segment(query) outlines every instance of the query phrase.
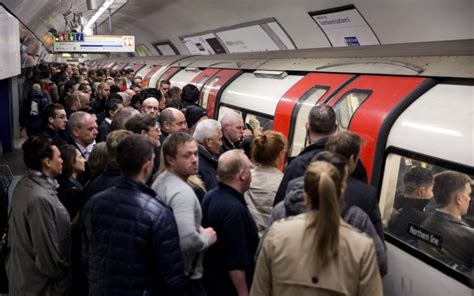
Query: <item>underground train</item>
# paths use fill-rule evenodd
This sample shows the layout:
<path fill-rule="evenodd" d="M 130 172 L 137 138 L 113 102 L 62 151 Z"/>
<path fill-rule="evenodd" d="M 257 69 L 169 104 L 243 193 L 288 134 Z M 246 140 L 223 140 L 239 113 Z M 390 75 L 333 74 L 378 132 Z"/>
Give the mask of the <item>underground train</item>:
<path fill-rule="evenodd" d="M 140 58 L 119 58 L 94 60 L 86 62 L 91 68 L 134 69 L 137 76 L 142 77 L 145 87 L 158 87 L 161 80 L 169 80 L 172 86 L 182 87 L 190 82 L 200 89 L 200 104 L 207 109 L 209 117 L 219 119 L 226 110 L 234 110 L 242 114 L 245 122 L 256 122 L 261 128 L 280 131 L 288 137 L 291 156 L 295 156 L 308 144 L 305 126 L 309 110 L 317 103 L 329 104 L 335 108 L 339 127 L 359 134 L 364 140 L 360 158 L 367 170 L 369 183 L 377 189 L 379 194 L 379 205 L 384 225 L 389 267 L 387 275 L 383 278 L 385 295 L 474 295 L 472 264 L 463 269 L 458 264 L 433 257 L 418 248 L 416 244 L 410 244 L 391 232 L 387 226 L 393 213 L 394 200 L 407 166 L 417 165 L 429 168 L 434 172 L 453 170 L 474 176 L 474 40 L 324 49 L 317 49 L 204 56 L 167 56 Z M 464 218 L 473 227 L 474 211 L 472 205 Z M 431 247 L 442 247 L 440 242 Z"/>

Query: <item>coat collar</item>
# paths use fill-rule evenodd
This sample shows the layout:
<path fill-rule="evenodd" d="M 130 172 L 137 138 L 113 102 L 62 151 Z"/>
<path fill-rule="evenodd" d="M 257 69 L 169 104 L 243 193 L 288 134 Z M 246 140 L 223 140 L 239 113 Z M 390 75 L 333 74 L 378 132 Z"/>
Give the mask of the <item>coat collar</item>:
<path fill-rule="evenodd" d="M 452 223 L 458 224 L 463 226 L 467 226 L 467 224 L 461 219 L 455 217 L 449 214 L 444 212 L 439 209 L 435 209 L 434 216 L 434 217 L 437 220 L 443 221 L 442 220 L 448 221 Z"/>
<path fill-rule="evenodd" d="M 298 155 L 301 155 L 310 152 L 310 151 L 324 149 L 326 143 L 328 139 L 328 137 L 324 137 L 309 145 Z"/>
<path fill-rule="evenodd" d="M 120 182 L 117 186 L 117 188 L 125 188 L 130 190 L 130 189 L 143 192 L 153 197 L 156 197 L 156 192 L 146 185 L 138 182 L 128 177 L 123 177 Z"/>
<path fill-rule="evenodd" d="M 25 176 L 29 178 L 34 182 L 38 184 L 44 188 L 44 189 L 53 194 L 57 194 L 57 189 L 59 186 L 58 182 L 53 178 L 48 177 L 41 172 L 40 171 L 32 170 L 28 170 L 25 175 Z"/>
<path fill-rule="evenodd" d="M 243 195 L 239 192 L 230 186 L 224 183 L 220 182 L 218 184 L 219 189 L 222 191 L 235 198 L 241 203 L 246 206 L 246 203 Z"/>
<path fill-rule="evenodd" d="M 217 162 L 216 158 L 212 155 L 211 154 L 202 144 L 198 144 L 198 149 L 199 155 L 208 160 L 212 162 Z"/>

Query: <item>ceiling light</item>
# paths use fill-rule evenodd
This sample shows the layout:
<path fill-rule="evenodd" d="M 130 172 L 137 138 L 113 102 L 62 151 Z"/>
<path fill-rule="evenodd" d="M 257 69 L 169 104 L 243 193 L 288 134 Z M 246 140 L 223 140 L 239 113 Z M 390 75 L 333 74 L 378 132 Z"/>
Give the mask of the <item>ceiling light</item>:
<path fill-rule="evenodd" d="M 84 28 L 84 30 L 86 30 L 90 28 L 105 11 L 113 4 L 115 0 L 106 0 L 103 4 L 96 12 L 92 17 L 87 23 Z"/>

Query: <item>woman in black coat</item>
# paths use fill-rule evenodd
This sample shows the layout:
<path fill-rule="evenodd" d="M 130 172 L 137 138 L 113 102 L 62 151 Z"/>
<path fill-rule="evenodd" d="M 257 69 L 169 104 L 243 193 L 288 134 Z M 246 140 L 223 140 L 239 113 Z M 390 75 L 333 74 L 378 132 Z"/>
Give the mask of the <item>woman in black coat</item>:
<path fill-rule="evenodd" d="M 58 197 L 68 211 L 73 222 L 82 204 L 82 192 L 83 188 L 77 179 L 78 174 L 85 171 L 85 160 L 78 149 L 71 145 L 64 145 L 59 148 L 61 153 L 61 157 L 63 160 L 63 167 L 61 175 L 57 179 L 59 184 L 58 193 Z"/>

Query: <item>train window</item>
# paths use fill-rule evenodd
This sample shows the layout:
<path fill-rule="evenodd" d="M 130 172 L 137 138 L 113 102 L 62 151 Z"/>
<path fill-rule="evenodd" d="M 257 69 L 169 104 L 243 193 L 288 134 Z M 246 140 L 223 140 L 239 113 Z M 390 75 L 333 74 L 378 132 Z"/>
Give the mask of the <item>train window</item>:
<path fill-rule="evenodd" d="M 469 274 L 472 268 L 472 258 L 474 258 L 474 209 L 470 203 L 472 196 L 472 183 L 473 177 L 463 173 L 464 170 L 453 170 L 453 165 L 448 169 L 442 166 L 437 162 L 435 164 L 408 157 L 391 153 L 387 156 L 380 200 L 380 206 L 384 227 L 386 232 L 401 241 L 427 254 L 450 268 L 462 273 Z"/>
<path fill-rule="evenodd" d="M 298 102 L 296 106 L 292 116 L 294 119 L 292 142 L 290 151 L 291 155 L 289 156 L 295 156 L 299 154 L 309 143 L 305 126 L 308 120 L 308 116 L 311 109 L 327 91 L 329 89 L 323 88 L 311 88 Z"/>
<path fill-rule="evenodd" d="M 254 135 L 256 135 L 260 132 L 270 130 L 272 130 L 273 126 L 273 120 L 268 118 L 249 113 L 247 113 L 245 119 L 245 123 L 249 125 L 250 125 Z"/>
<path fill-rule="evenodd" d="M 203 83 L 206 82 L 206 81 L 209 77 L 209 75 L 205 75 L 202 77 L 197 81 L 195 82 L 197 83 L 193 83 L 197 88 L 201 88 Z"/>
<path fill-rule="evenodd" d="M 207 109 L 208 101 L 210 93 L 213 88 L 221 78 L 222 77 L 214 77 L 211 81 L 204 86 L 203 91 L 203 95 L 200 104 L 203 108 Z"/>
<path fill-rule="evenodd" d="M 348 128 L 351 119 L 353 115 L 359 107 L 367 98 L 371 93 L 363 90 L 355 90 L 346 94 L 340 98 L 334 107 L 337 117 L 339 127 L 346 129 Z"/>
<path fill-rule="evenodd" d="M 242 115 L 242 112 L 240 110 L 225 106 L 220 106 L 218 116 L 218 121 L 220 121 L 225 113 L 230 112 L 236 112 Z"/>

